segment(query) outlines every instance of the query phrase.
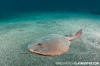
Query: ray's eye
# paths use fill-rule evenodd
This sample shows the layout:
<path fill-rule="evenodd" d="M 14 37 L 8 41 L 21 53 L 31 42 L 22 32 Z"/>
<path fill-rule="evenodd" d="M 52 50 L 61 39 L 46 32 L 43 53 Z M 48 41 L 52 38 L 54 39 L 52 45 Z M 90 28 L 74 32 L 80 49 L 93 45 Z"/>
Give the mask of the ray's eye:
<path fill-rule="evenodd" d="M 42 44 L 40 43 L 38 43 L 38 46 L 42 46 Z"/>
<path fill-rule="evenodd" d="M 38 43 L 34 51 L 38 51 L 40 47 L 41 49 L 42 45 L 41 43 Z"/>

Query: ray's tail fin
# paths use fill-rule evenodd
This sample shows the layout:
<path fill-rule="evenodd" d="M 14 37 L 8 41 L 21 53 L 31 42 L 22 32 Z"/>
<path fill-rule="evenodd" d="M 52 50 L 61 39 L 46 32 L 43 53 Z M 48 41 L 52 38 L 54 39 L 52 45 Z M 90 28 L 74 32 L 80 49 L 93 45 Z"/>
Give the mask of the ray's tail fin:
<path fill-rule="evenodd" d="M 75 39 L 80 38 L 80 37 L 82 34 L 82 29 L 80 29 L 74 36 Z"/>

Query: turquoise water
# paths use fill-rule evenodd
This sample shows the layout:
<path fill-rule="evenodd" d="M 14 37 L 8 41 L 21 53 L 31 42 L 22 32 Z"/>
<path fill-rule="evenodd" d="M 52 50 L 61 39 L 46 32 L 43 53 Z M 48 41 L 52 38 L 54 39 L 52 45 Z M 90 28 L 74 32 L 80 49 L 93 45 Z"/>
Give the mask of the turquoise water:
<path fill-rule="evenodd" d="M 62 12 L 64 13 L 58 12 L 48 12 L 46 13 L 29 13 L 20 15 L 17 17 L 13 17 L 13 18 L 1 21 L 0 26 L 0 66 L 37 66 L 55 66 L 60 65 L 62 64 L 57 64 L 57 62 L 94 62 L 99 62 L 100 60 L 100 23 L 100 16 L 96 15 L 94 15 L 86 13 L 72 13 Z M 83 29 L 83 34 L 80 39 L 73 40 L 71 44 L 69 52 L 66 53 L 59 56 L 50 57 L 48 56 L 43 56 L 32 53 L 31 53 L 27 50 L 28 46 L 29 45 L 33 44 L 35 40 L 36 40 L 43 36 L 50 34 L 54 34 L 67 35 L 71 33 L 74 34 L 80 29 Z M 64 63 L 61 65 L 65 65 L 69 66 L 68 64 L 64 64 Z M 71 66 L 74 66 L 74 64 L 71 64 Z M 99 66 L 99 64 L 96 65 Z M 81 64 L 80 66 L 82 66 Z"/>

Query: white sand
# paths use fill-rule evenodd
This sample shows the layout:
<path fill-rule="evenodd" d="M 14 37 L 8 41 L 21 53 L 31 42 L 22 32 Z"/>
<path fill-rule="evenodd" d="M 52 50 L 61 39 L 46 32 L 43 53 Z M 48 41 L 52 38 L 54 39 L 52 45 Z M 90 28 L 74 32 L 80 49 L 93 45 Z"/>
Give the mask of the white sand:
<path fill-rule="evenodd" d="M 20 17 L 11 19 L 9 20 L 5 20 L 6 23 L 4 23 L 0 24 L 0 66 L 34 66 L 42 66 L 46 65 L 55 66 L 55 63 L 59 61 L 60 62 L 72 61 L 70 62 L 79 61 L 89 61 L 87 62 L 96 61 L 100 61 L 100 41 L 100 16 L 88 14 L 80 13 L 79 14 L 75 13 L 41 13 L 37 14 L 31 13 L 33 14 L 26 14 L 23 16 L 22 14 Z M 48 34 L 59 34 L 63 35 L 71 33 L 74 34 L 80 29 L 83 29 L 83 34 L 81 38 L 73 41 L 72 42 L 69 52 L 64 54 L 60 56 L 52 57 L 47 57 L 28 52 L 27 47 L 29 46 L 27 45 L 33 44 L 35 40 L 39 38 Z M 42 65 L 37 65 L 40 64 Z"/>

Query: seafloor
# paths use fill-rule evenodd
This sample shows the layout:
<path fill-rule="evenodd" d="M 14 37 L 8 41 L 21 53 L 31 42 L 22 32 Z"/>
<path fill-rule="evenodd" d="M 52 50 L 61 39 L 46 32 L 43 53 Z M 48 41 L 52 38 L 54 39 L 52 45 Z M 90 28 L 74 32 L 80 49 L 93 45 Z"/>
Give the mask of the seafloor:
<path fill-rule="evenodd" d="M 100 17 L 99 15 L 95 15 L 86 13 L 70 13 L 64 12 L 62 13 L 58 12 L 50 13 L 52 12 L 40 13 L 35 13 L 37 12 L 33 13 L 22 14 L 16 17 L 8 18 L 10 19 L 1 20 L 0 23 L 0 66 L 60 66 L 64 65 L 69 66 L 81 66 L 85 64 L 78 64 L 80 62 L 92 62 L 92 64 L 86 64 L 84 65 L 87 66 L 100 66 Z M 83 29 L 83 34 L 80 39 L 73 40 L 71 44 L 69 52 L 66 53 L 59 56 L 52 56 L 54 57 L 49 56 L 45 56 L 39 55 L 32 53 L 31 53 L 27 50 L 28 46 L 28 45 L 33 44 L 35 40 L 39 39 L 39 38 L 48 34 L 54 34 L 67 35 L 71 33 L 74 34 L 80 29 Z M 75 63 L 77 64 L 73 64 L 74 63 Z M 95 62 L 97 63 L 94 63 Z"/>

